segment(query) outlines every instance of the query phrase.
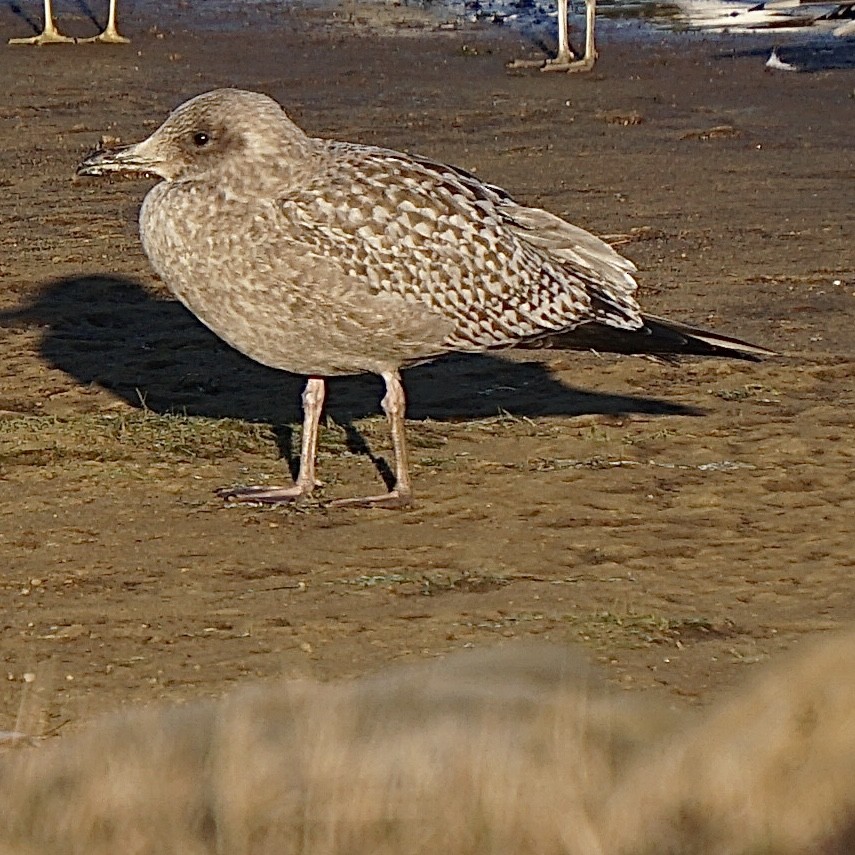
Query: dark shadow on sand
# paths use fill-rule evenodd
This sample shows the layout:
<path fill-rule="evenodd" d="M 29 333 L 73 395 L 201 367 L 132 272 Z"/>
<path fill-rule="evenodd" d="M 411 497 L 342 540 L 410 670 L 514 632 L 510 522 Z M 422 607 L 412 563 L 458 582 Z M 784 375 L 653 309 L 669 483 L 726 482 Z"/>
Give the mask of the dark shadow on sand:
<path fill-rule="evenodd" d="M 86 18 L 101 30 L 107 23 L 102 24 L 96 16 L 93 10 L 87 0 L 75 0 L 75 5 L 80 15 Z M 105 1 L 104 5 L 104 20 L 106 23 L 107 4 Z"/>
<path fill-rule="evenodd" d="M 103 0 L 97 4 L 103 17 L 103 22 L 96 14 L 91 3 L 86 0 L 66 0 L 65 3 L 53 3 L 53 11 L 54 21 L 60 31 L 64 34 L 68 24 L 83 20 L 90 22 L 98 28 L 98 32 L 102 31 L 106 25 L 108 10 L 108 0 Z M 42 4 L 33 2 L 29 0 L 18 2 L 14 0 L 6 0 L 3 4 L 12 14 L 22 20 L 32 29 L 33 35 L 37 35 L 42 31 L 44 23 L 42 19 L 43 11 Z M 122 8 L 119 12 L 127 14 L 129 10 L 121 3 Z M 29 11 L 30 7 L 34 9 L 34 14 Z"/>
<path fill-rule="evenodd" d="M 44 330 L 39 351 L 46 362 L 75 378 L 80 384 L 101 386 L 135 406 L 145 406 L 154 411 L 272 423 L 282 455 L 293 460 L 291 425 L 301 422 L 301 394 L 305 378 L 264 367 L 239 354 L 212 334 L 176 301 L 154 297 L 140 283 L 130 279 L 106 276 L 80 276 L 47 282 L 29 304 L 17 310 L 0 313 L 0 326 L 39 326 Z M 539 362 L 513 362 L 489 355 L 450 357 L 408 370 L 404 376 L 409 399 L 408 418 L 453 421 L 489 417 L 505 412 L 519 416 L 605 414 L 700 415 L 697 409 L 653 398 L 592 393 L 564 386 Z M 352 450 L 371 454 L 353 425 L 353 420 L 378 413 L 384 385 L 376 376 L 334 378 L 329 384 L 327 410 L 332 420 L 345 426 Z"/>
<path fill-rule="evenodd" d="M 31 14 L 22 7 L 19 3 L 12 0 L 6 0 L 4 5 L 9 9 L 11 13 L 19 18 L 24 22 L 32 29 L 33 35 L 39 34 L 42 29 L 41 23 Z"/>

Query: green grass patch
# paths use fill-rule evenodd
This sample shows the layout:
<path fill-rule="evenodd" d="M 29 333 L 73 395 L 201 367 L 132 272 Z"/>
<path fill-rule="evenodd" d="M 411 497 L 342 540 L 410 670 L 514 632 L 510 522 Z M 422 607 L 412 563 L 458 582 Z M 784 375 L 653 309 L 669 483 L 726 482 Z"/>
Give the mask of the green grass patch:
<path fill-rule="evenodd" d="M 270 426 L 233 419 L 214 419 L 173 414 L 164 415 L 143 410 L 119 414 L 85 414 L 69 416 L 20 416 L 0 419 L 0 463 L 8 465 L 30 465 L 37 466 L 74 461 L 97 461 L 106 462 L 132 460 L 153 456 L 163 462 L 186 462 L 234 457 L 244 453 L 276 453 L 276 444 Z"/>
<path fill-rule="evenodd" d="M 160 462 L 187 462 L 233 458 L 246 453 L 278 457 L 276 438 L 271 425 L 227 418 L 217 419 L 179 414 L 161 414 L 145 409 L 114 414 L 38 415 L 18 415 L 0 418 L 0 465 L 39 466 L 76 461 L 109 462 L 139 460 L 154 457 Z M 321 456 L 342 456 L 360 449 L 350 443 L 345 428 L 331 421 L 320 428 L 319 451 Z M 390 442 L 386 419 L 365 419 L 353 426 L 362 442 L 382 453 Z M 440 428 L 417 423 L 408 427 L 409 446 L 416 449 L 435 449 L 445 445 L 446 438 Z M 292 441 L 293 453 L 299 453 L 300 427 L 294 424 Z"/>

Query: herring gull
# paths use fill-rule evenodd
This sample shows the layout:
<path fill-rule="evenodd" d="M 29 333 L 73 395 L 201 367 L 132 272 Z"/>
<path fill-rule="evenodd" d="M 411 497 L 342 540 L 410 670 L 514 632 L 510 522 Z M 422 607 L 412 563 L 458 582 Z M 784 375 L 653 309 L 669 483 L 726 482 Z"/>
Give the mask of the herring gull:
<path fill-rule="evenodd" d="M 24 38 L 13 38 L 9 40 L 9 44 L 31 44 L 40 45 L 62 43 L 109 43 L 114 44 L 129 43 L 128 39 L 119 34 L 116 24 L 116 10 L 117 0 L 109 0 L 109 7 L 108 20 L 104 30 L 92 38 L 73 38 L 62 35 L 56 27 L 53 16 L 51 0 L 44 0 L 44 24 L 42 32 L 36 36 Z"/>
<path fill-rule="evenodd" d="M 304 498 L 316 488 L 315 461 L 326 377 L 370 373 L 381 374 L 387 388 L 381 404 L 389 420 L 395 456 L 395 485 L 385 494 L 336 502 L 387 507 L 407 505 L 412 498 L 405 434 L 405 396 L 399 369 L 454 352 L 476 352 L 537 344 L 629 352 L 686 353 L 754 359 L 771 352 L 744 342 L 643 314 L 635 298 L 634 265 L 600 239 L 546 211 L 517 203 L 504 191 L 459 168 L 379 147 L 308 137 L 272 98 L 252 92 L 224 88 L 200 95 L 178 107 L 150 137 L 133 145 L 96 151 L 79 165 L 78 174 L 141 173 L 162 178 L 145 197 L 140 213 L 141 242 L 153 268 L 180 301 L 210 329 L 236 349 L 264 365 L 307 376 L 300 464 L 296 483 L 287 487 L 242 487 L 220 491 L 231 501 L 278 503 Z"/>

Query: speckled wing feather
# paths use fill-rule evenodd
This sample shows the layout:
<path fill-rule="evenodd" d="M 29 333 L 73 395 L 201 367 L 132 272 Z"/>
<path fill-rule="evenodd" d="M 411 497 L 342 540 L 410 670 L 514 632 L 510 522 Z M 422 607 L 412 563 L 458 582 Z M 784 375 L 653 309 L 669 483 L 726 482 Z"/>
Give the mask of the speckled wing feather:
<path fill-rule="evenodd" d="M 397 294 L 410 303 L 421 303 L 455 325 L 442 345 L 449 350 L 479 350 L 513 345 L 595 321 L 627 330 L 641 326 L 640 310 L 634 298 L 633 265 L 601 240 L 547 212 L 518 205 L 506 193 L 461 170 L 384 149 L 318 140 L 330 155 L 327 166 L 308 185 L 282 196 L 278 203 L 284 220 L 282 230 L 304 245 L 305 250 L 329 259 L 349 277 L 367 283 L 372 294 Z"/>
<path fill-rule="evenodd" d="M 453 328 L 452 322 L 419 303 L 408 303 L 390 292 L 369 292 L 364 283 L 349 275 L 331 258 L 307 244 L 304 231 L 285 226 L 277 206 L 265 198 L 234 202 L 197 192 L 197 187 L 179 182 L 161 182 L 150 191 L 141 209 L 140 220 L 142 242 L 153 267 L 177 298 L 204 324 L 237 350 L 265 365 L 312 376 L 327 376 L 391 370 L 444 354 L 443 343 Z M 209 215 L 216 204 L 217 216 Z"/>

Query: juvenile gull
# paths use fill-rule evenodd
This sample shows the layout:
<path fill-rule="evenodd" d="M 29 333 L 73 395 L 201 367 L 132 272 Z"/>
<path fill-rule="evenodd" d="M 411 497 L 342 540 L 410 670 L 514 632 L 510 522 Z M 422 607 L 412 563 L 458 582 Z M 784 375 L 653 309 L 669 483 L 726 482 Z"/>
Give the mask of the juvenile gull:
<path fill-rule="evenodd" d="M 262 94 L 224 88 L 201 95 L 178 107 L 160 128 L 139 144 L 94 152 L 78 167 L 79 174 L 148 173 L 164 179 L 147 194 L 139 216 L 143 247 L 154 268 L 178 299 L 216 334 L 242 353 L 265 365 L 309 376 L 303 395 L 304 417 L 299 474 L 293 486 L 239 488 L 220 491 L 229 500 L 274 503 L 306 497 L 316 487 L 315 468 L 319 422 L 325 394 L 325 377 L 373 372 L 382 376 L 387 388 L 382 404 L 390 423 L 397 481 L 389 493 L 338 502 L 393 507 L 407 504 L 411 498 L 404 425 L 405 399 L 399 369 L 454 352 L 473 352 L 544 343 L 577 349 L 593 346 L 621 351 L 721 355 L 752 359 L 770 352 L 744 342 L 643 315 L 635 299 L 634 265 L 597 237 L 545 211 L 517 204 L 506 192 L 454 167 L 383 148 L 309 137 L 293 124 L 277 102 Z"/>

